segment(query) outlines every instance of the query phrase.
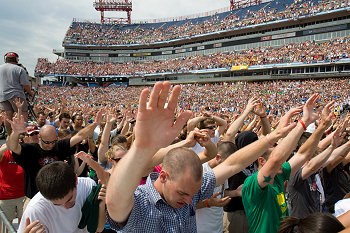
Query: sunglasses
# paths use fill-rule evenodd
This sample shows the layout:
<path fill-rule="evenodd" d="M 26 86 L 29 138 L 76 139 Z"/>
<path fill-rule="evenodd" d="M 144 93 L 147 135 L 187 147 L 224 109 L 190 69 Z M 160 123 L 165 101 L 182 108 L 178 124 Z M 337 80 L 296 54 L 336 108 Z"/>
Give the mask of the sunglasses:
<path fill-rule="evenodd" d="M 207 129 L 211 129 L 211 130 L 216 128 L 216 126 L 208 126 L 204 128 Z"/>
<path fill-rule="evenodd" d="M 46 141 L 42 139 L 41 138 L 41 142 L 43 142 L 45 144 L 55 144 L 57 141 L 57 139 L 52 141 Z"/>
<path fill-rule="evenodd" d="M 40 133 L 37 131 L 35 131 L 29 134 L 26 135 L 30 137 L 33 136 L 38 135 Z"/>
<path fill-rule="evenodd" d="M 122 158 L 111 158 L 113 161 L 118 162 L 120 162 L 118 161 Z"/>

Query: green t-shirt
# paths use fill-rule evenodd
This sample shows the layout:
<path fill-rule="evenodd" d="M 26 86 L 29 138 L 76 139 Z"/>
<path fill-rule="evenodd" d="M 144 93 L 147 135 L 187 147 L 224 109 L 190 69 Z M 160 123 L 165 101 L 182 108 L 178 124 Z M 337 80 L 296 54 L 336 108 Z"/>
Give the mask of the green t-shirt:
<path fill-rule="evenodd" d="M 260 187 L 257 180 L 257 175 L 259 171 L 246 179 L 243 186 L 242 193 L 242 199 L 246 215 L 248 219 L 249 227 L 249 233 L 275 233 L 279 230 L 280 221 L 286 216 L 288 216 L 287 204 L 285 200 L 284 191 L 284 182 L 289 179 L 291 170 L 289 162 L 282 164 L 282 174 L 277 174 L 274 179 L 274 185 L 269 185 L 262 189 Z"/>

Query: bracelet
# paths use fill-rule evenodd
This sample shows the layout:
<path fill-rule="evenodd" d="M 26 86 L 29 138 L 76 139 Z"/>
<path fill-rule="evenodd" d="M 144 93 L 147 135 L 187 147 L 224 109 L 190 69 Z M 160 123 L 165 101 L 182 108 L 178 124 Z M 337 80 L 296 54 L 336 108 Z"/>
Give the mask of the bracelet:
<path fill-rule="evenodd" d="M 260 119 L 266 118 L 268 116 L 266 115 L 264 116 L 260 116 Z"/>
<path fill-rule="evenodd" d="M 208 203 L 208 199 L 205 199 L 205 204 L 207 208 L 211 208 L 210 207 Z"/>
<path fill-rule="evenodd" d="M 268 133 L 265 137 L 268 143 L 273 147 L 274 145 L 275 144 L 271 142 L 270 136 Z"/>
<path fill-rule="evenodd" d="M 304 131 L 308 128 L 304 125 L 306 124 L 300 119 L 299 121 L 302 126 L 303 126 L 304 130 Z"/>

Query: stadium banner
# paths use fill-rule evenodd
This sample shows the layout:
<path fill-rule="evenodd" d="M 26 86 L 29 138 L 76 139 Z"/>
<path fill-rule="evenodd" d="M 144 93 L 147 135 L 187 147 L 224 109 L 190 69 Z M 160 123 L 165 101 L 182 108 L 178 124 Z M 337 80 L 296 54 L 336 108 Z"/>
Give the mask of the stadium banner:
<path fill-rule="evenodd" d="M 170 51 L 162 51 L 161 54 L 163 55 L 167 55 L 172 54 L 173 51 L 172 50 Z"/>
<path fill-rule="evenodd" d="M 197 50 L 204 50 L 205 48 L 204 44 L 203 46 L 199 46 L 198 45 Z"/>
<path fill-rule="evenodd" d="M 178 49 L 174 51 L 176 52 L 174 53 L 182 53 L 187 51 L 184 49 Z"/>
<path fill-rule="evenodd" d="M 217 48 L 222 47 L 222 43 L 217 43 L 212 46 L 215 48 Z"/>
<path fill-rule="evenodd" d="M 347 24 L 340 24 L 342 25 L 337 25 L 328 27 L 324 27 L 313 29 L 303 31 L 303 35 L 308 35 L 322 33 L 336 31 L 343 30 L 347 29 Z"/>
<path fill-rule="evenodd" d="M 248 69 L 248 65 L 239 65 L 235 66 L 232 66 L 231 70 L 233 71 L 234 70 L 243 70 Z"/>
<path fill-rule="evenodd" d="M 109 54 L 90 54 L 91 57 L 109 57 Z"/>
<path fill-rule="evenodd" d="M 285 38 L 294 37 L 296 36 L 296 32 L 291 32 L 289 33 L 280 34 L 276 35 L 273 35 L 261 37 L 261 41 L 266 41 L 270 40 L 281 39 Z"/>
<path fill-rule="evenodd" d="M 91 55 L 88 53 L 78 53 L 66 52 L 66 56 L 71 56 L 84 57 L 88 57 Z"/>
<path fill-rule="evenodd" d="M 147 53 L 133 53 L 133 57 L 149 56 L 151 56 L 151 53 L 149 52 Z"/>
<path fill-rule="evenodd" d="M 128 54 L 118 54 L 118 57 L 130 57 L 132 55 Z"/>

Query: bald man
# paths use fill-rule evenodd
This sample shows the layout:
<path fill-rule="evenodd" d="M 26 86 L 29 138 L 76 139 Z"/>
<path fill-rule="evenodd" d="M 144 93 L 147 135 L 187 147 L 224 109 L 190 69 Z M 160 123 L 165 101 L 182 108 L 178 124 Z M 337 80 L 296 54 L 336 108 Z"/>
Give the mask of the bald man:
<path fill-rule="evenodd" d="M 13 131 L 6 143 L 8 147 L 12 152 L 15 162 L 23 168 L 25 172 L 25 178 L 24 182 L 25 188 L 25 193 L 28 198 L 32 198 L 38 191 L 35 181 L 36 176 L 39 170 L 46 165 L 58 161 L 62 161 L 66 160 L 70 162 L 72 156 L 75 152 L 74 146 L 85 138 L 92 134 L 96 126 L 100 124 L 102 117 L 102 110 L 97 115 L 95 122 L 89 125 L 74 136 L 69 139 L 66 139 L 58 141 L 56 129 L 51 125 L 45 125 L 40 129 L 39 138 L 39 143 L 28 143 L 18 144 L 20 134 L 26 131 L 26 129 L 23 117 L 19 119 L 8 120 L 12 127 Z"/>

